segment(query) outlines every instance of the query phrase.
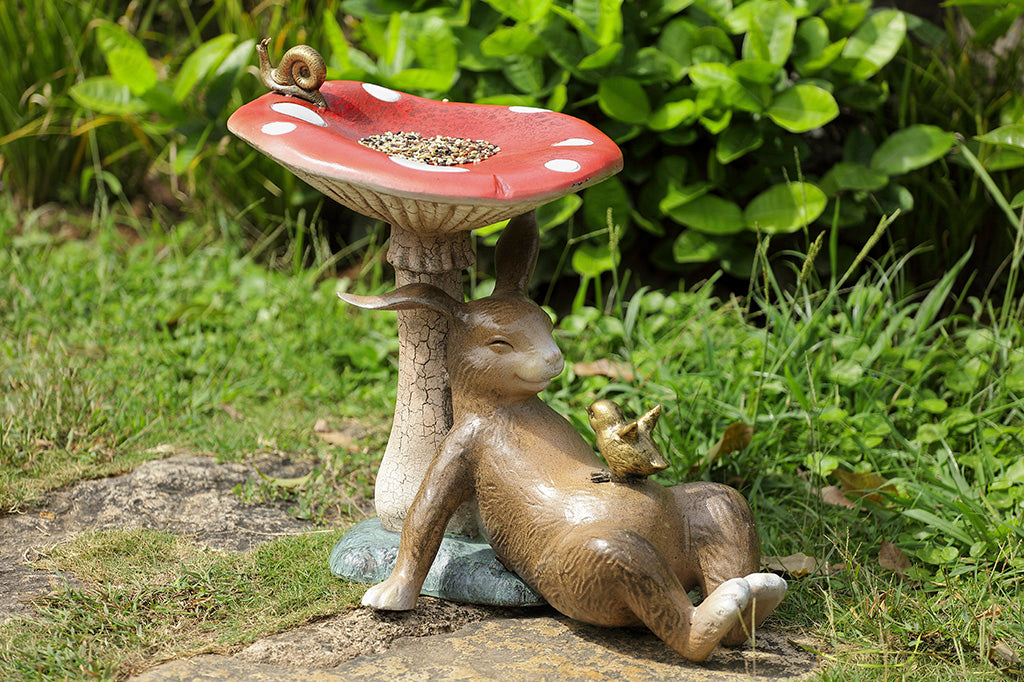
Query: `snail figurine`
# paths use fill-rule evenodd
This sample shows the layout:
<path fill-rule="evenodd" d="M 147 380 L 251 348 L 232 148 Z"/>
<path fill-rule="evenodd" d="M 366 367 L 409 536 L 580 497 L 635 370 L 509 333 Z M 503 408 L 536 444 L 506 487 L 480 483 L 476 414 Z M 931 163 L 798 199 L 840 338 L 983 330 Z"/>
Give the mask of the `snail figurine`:
<path fill-rule="evenodd" d="M 262 80 L 269 89 L 283 94 L 295 96 L 306 100 L 321 108 L 327 108 L 326 102 L 319 90 L 326 78 L 326 65 L 320 54 L 314 49 L 306 45 L 300 45 L 293 47 L 286 52 L 276 68 L 271 64 L 268 51 L 269 38 L 264 38 L 257 46 Z"/>

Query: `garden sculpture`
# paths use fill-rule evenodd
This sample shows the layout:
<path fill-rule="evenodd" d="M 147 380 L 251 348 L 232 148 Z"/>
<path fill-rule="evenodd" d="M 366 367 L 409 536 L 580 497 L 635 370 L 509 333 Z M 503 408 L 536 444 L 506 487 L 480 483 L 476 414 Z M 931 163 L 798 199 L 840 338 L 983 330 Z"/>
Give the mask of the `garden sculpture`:
<path fill-rule="evenodd" d="M 298 45 L 288 50 L 276 68 L 271 65 L 268 49 L 269 39 L 264 39 L 257 44 L 261 78 L 265 85 L 273 91 L 302 98 L 322 109 L 326 108 L 327 104 L 319 90 L 326 78 L 326 65 L 320 54 L 308 45 Z"/>
<path fill-rule="evenodd" d="M 232 132 L 321 192 L 355 211 L 392 225 L 387 258 L 395 269 L 396 286 L 425 282 L 462 301 L 462 273 L 474 261 L 470 230 L 497 223 L 600 182 L 622 169 L 622 153 L 609 138 L 585 121 L 537 107 L 482 105 L 425 99 L 369 83 L 327 80 L 312 92 L 304 91 L 306 70 L 318 82 L 323 61 L 310 47 L 290 49 L 275 70 L 271 65 L 266 40 L 258 46 L 263 80 L 273 90 L 236 110 L 227 123 Z M 399 531 L 428 467 L 453 420 L 445 353 L 449 318 L 428 307 L 405 309 L 398 313 L 399 359 L 397 397 L 392 431 L 377 475 L 374 503 L 384 529 Z M 451 517 L 449 532 L 475 536 L 475 516 L 468 506 Z"/>
<path fill-rule="evenodd" d="M 593 473 L 591 477 L 594 482 L 607 482 L 628 483 L 666 469 L 670 464 L 660 452 L 653 438 L 653 432 L 661 413 L 661 405 L 656 406 L 637 420 L 627 423 L 621 410 L 617 404 L 609 400 L 597 400 L 587 408 L 590 423 L 595 432 L 597 447 L 608 465 L 610 472 L 601 471 Z"/>
<path fill-rule="evenodd" d="M 410 284 L 376 297 L 339 294 L 345 301 L 369 309 L 434 311 L 448 321 L 447 358 L 451 384 L 454 424 L 441 443 L 404 521 L 397 561 L 389 578 L 367 590 L 362 603 L 377 609 L 402 610 L 414 608 L 423 581 L 442 541 L 448 519 L 464 501 L 476 499 L 480 527 L 501 561 L 561 612 L 575 619 L 602 626 L 646 625 L 678 653 L 695 662 L 707 658 L 718 643 L 739 645 L 783 599 L 787 583 L 775 574 L 759 573 L 759 541 L 751 513 L 740 493 L 726 486 L 701 481 L 667 488 L 644 477 L 625 477 L 598 485 L 590 479 L 600 460 L 570 423 L 536 396 L 563 370 L 563 358 L 553 339 L 551 318 L 524 294 L 538 253 L 538 231 L 533 212 L 512 219 L 500 238 L 496 251 L 497 281 L 493 295 L 467 303 L 430 284 Z M 686 592 L 698 586 L 706 597 L 695 607 Z"/>

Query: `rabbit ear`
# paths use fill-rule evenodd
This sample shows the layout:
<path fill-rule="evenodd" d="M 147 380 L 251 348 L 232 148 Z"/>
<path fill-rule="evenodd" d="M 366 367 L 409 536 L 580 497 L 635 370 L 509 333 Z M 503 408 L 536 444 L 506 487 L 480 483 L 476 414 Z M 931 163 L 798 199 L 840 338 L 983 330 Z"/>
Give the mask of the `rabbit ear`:
<path fill-rule="evenodd" d="M 527 286 L 536 264 L 539 248 L 539 233 L 534 210 L 509 220 L 497 243 L 495 255 L 496 265 L 496 280 L 495 291 L 526 293 Z"/>
<path fill-rule="evenodd" d="M 403 286 L 387 293 L 375 296 L 363 296 L 345 293 L 338 293 L 338 297 L 350 304 L 366 309 L 379 310 L 400 310 L 424 308 L 431 309 L 449 316 L 453 316 L 459 304 L 455 299 L 439 288 L 429 284 L 415 283 Z"/>

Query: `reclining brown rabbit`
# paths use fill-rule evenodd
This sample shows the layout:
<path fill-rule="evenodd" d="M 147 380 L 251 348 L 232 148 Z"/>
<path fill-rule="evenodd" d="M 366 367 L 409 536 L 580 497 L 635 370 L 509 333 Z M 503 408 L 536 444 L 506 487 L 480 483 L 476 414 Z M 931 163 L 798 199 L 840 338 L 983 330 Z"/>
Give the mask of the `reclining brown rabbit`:
<path fill-rule="evenodd" d="M 719 642 L 738 645 L 778 605 L 787 590 L 784 579 L 759 572 L 759 540 L 750 510 L 740 493 L 725 486 L 700 481 L 668 488 L 646 479 L 594 484 L 590 475 L 601 465 L 590 446 L 565 419 L 536 397 L 563 368 L 563 358 L 553 339 L 548 315 L 524 295 L 537 255 L 537 227 L 532 213 L 511 220 L 497 245 L 497 285 L 491 297 L 464 303 L 427 284 L 411 284 L 380 296 L 340 295 L 347 302 L 369 309 L 430 308 L 451 317 L 447 349 L 455 423 L 433 461 L 405 519 L 396 566 L 388 579 L 368 590 L 362 603 L 376 609 L 403 610 L 414 608 L 422 584 L 438 550 L 449 517 L 460 504 L 476 495 L 481 528 L 501 561 L 561 612 L 577 620 L 604 626 L 645 625 L 678 652 L 690 660 L 704 660 Z M 699 586 L 706 598 L 695 608 L 686 593 Z"/>

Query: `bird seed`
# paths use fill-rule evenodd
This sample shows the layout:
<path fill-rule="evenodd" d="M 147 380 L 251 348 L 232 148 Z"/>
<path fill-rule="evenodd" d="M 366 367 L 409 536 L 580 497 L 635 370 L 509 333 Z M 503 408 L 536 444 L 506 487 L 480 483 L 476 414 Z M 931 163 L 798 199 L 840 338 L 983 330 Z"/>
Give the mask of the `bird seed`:
<path fill-rule="evenodd" d="M 388 132 L 372 135 L 358 140 L 362 145 L 391 156 L 396 156 L 431 165 L 448 166 L 479 163 L 500 151 L 500 147 L 486 141 L 438 135 L 428 138 L 414 132 Z"/>

